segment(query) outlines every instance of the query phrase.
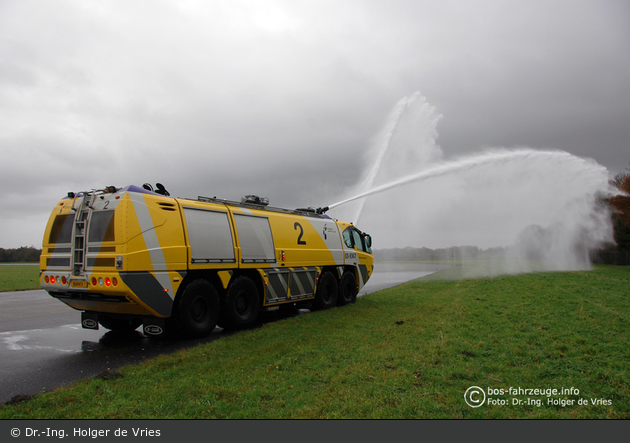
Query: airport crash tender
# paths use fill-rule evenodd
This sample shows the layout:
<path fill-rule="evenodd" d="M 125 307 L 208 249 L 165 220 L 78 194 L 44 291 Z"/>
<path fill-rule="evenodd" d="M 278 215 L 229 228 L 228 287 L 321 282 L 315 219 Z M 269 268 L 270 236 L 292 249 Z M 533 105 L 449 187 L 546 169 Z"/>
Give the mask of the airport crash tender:
<path fill-rule="evenodd" d="M 47 223 L 40 262 L 40 285 L 53 297 L 82 312 L 82 327 L 90 329 L 133 330 L 142 325 L 145 335 L 160 335 L 169 329 L 185 337 L 200 337 L 210 334 L 216 326 L 235 329 L 252 326 L 260 312 L 290 307 L 325 309 L 352 303 L 373 272 L 371 237 L 357 229 L 353 224 L 335 220 L 324 214 L 325 210 L 305 209 L 289 210 L 269 207 L 266 199 L 249 195 L 240 202 L 203 197 L 196 199 L 172 198 L 159 183 L 155 193 L 151 186 L 118 188 L 114 187 L 77 193 L 71 192 L 56 205 Z"/>

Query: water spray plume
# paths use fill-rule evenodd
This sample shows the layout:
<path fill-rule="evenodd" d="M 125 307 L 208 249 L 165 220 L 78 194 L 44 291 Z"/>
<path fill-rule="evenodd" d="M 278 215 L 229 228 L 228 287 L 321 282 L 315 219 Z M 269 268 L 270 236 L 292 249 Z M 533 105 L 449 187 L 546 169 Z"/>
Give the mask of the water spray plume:
<path fill-rule="evenodd" d="M 356 222 L 361 218 L 360 227 L 373 236 L 375 249 L 410 247 L 444 248 L 460 246 L 502 249 L 505 253 L 495 274 L 533 271 L 532 258 L 544 265 L 536 270 L 562 270 L 589 268 L 588 251 L 613 240 L 609 210 L 600 201 L 614 192 L 608 182 L 608 171 L 593 160 L 581 158 L 564 151 L 534 149 L 527 147 L 515 149 L 498 148 L 485 150 L 472 155 L 446 160 L 442 149 L 436 142 L 438 136 L 437 125 L 442 117 L 418 92 L 399 101 L 368 151 L 368 164 L 358 185 L 346 197 L 328 206 L 335 217 Z"/>

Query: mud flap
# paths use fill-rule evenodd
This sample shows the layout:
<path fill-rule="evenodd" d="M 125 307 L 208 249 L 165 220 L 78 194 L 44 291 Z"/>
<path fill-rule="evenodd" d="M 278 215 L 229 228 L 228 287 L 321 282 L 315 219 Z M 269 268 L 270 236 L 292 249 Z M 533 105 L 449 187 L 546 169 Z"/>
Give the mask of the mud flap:
<path fill-rule="evenodd" d="M 143 331 L 145 335 L 150 336 L 162 336 L 165 332 L 165 320 L 160 318 L 143 318 Z"/>
<path fill-rule="evenodd" d="M 85 329 L 99 330 L 98 315 L 96 312 L 89 312 L 85 311 L 81 313 L 81 326 Z"/>

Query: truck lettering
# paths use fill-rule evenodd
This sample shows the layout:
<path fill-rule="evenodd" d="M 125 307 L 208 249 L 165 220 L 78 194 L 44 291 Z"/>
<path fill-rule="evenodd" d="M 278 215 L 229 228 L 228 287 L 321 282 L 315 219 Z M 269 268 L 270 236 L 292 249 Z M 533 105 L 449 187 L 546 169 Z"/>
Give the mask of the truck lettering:
<path fill-rule="evenodd" d="M 303 228 L 300 223 L 296 222 L 295 222 L 294 226 L 294 230 L 300 229 L 299 230 L 300 232 L 298 236 L 297 243 L 299 245 L 306 245 L 306 241 L 302 240 L 302 238 L 304 233 Z"/>

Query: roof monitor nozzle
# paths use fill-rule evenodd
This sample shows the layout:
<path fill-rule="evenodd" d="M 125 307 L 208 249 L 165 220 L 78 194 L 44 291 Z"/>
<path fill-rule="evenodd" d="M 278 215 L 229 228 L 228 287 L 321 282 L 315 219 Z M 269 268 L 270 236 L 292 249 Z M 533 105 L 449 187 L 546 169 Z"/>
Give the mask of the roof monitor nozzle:
<path fill-rule="evenodd" d="M 316 213 L 321 214 L 322 214 L 329 210 L 329 207 L 327 206 L 325 207 L 321 207 L 316 209 Z"/>
<path fill-rule="evenodd" d="M 255 204 L 267 206 L 269 203 L 269 199 L 265 197 L 260 197 L 256 195 L 247 195 L 243 197 L 242 196 L 241 203 L 246 204 Z"/>

